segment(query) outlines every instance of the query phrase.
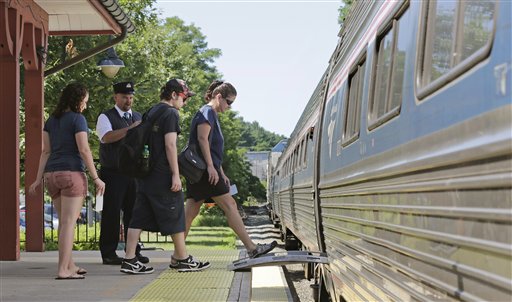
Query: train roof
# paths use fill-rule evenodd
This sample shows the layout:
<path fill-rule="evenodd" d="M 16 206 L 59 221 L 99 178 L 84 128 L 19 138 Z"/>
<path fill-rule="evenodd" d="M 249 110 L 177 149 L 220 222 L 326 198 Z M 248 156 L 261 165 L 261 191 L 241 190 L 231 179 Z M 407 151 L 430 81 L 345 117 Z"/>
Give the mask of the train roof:
<path fill-rule="evenodd" d="M 288 140 L 287 139 L 283 139 L 271 149 L 271 152 L 283 152 L 285 149 L 287 145 Z"/>

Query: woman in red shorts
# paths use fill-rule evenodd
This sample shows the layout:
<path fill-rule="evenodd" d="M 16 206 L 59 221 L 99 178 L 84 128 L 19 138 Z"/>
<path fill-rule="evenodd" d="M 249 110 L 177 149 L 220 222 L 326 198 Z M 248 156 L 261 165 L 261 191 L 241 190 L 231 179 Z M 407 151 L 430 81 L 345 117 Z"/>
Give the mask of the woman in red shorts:
<path fill-rule="evenodd" d="M 44 178 L 48 192 L 56 208 L 59 220 L 58 237 L 59 258 L 57 279 L 84 279 L 85 269 L 76 266 L 72 258 L 72 250 L 74 238 L 74 229 L 85 197 L 87 193 L 87 182 L 85 171 L 86 166 L 96 186 L 97 194 L 102 195 L 105 187 L 104 182 L 99 178 L 93 162 L 92 156 L 88 142 L 88 127 L 85 117 L 80 113 L 86 108 L 89 95 L 85 86 L 79 83 L 72 83 L 65 87 L 56 108 L 44 125 L 43 134 L 43 149 L 40 159 L 37 177 L 35 181 L 30 187 L 29 191 L 33 194 Z"/>

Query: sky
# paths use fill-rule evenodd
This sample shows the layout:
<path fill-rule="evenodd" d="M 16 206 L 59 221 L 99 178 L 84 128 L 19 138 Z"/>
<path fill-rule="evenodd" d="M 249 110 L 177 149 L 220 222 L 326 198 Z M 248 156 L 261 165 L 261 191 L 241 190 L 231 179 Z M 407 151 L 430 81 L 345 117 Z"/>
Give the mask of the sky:
<path fill-rule="evenodd" d="M 209 48 L 219 48 L 223 54 L 214 63 L 224 80 L 233 84 L 238 92 L 237 99 L 232 108 L 247 122 L 257 121 L 266 130 L 289 137 L 309 99 L 328 66 L 328 62 L 338 40 L 339 26 L 337 20 L 341 0 L 321 1 L 267 1 L 263 0 L 243 1 L 215 1 L 189 1 L 157 0 L 156 8 L 160 13 L 160 18 L 176 16 L 183 20 L 187 25 L 194 24 L 205 36 Z"/>

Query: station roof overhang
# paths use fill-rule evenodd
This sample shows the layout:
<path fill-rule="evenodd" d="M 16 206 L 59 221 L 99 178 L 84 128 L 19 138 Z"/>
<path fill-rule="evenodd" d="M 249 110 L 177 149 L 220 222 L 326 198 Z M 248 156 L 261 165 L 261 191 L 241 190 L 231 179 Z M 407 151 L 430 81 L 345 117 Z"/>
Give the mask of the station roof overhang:
<path fill-rule="evenodd" d="M 130 33 L 136 30 L 134 26 L 115 0 L 34 0 L 34 2 L 44 10 L 48 15 L 48 31 L 49 35 L 92 35 L 96 34 L 105 35 L 111 34 L 116 35 L 122 34 L 123 32 Z"/>
<path fill-rule="evenodd" d="M 91 49 L 83 51 L 77 56 L 63 62 L 43 72 L 45 77 L 72 66 L 89 58 L 119 43 L 125 39 L 127 34 L 135 31 L 135 27 L 116 1 L 115 0 L 33 0 L 38 6 L 48 14 L 48 35 L 53 36 L 76 36 L 99 35 L 116 35 L 117 37 L 95 47 Z"/>

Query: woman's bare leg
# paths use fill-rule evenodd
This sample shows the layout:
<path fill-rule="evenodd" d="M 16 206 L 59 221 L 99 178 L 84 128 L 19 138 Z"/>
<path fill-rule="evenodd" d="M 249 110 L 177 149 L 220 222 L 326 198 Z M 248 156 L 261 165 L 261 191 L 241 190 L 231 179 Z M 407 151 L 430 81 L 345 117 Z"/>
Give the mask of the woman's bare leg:
<path fill-rule="evenodd" d="M 246 229 L 238 210 L 237 203 L 229 193 L 219 196 L 213 198 L 213 199 L 219 207 L 223 210 L 228 221 L 229 225 L 238 236 L 248 251 L 251 251 L 256 248 L 256 245 L 249 236 Z"/>
<path fill-rule="evenodd" d="M 74 231 L 76 223 L 76 220 L 80 212 L 84 198 L 82 197 L 68 197 L 63 196 L 53 201 L 55 202 L 59 218 L 59 228 L 58 226 L 59 234 L 58 233 L 59 242 L 58 246 L 59 252 L 58 275 L 60 277 L 67 277 L 76 274 L 76 266 L 73 261 L 72 256 L 72 251 L 74 239 Z"/>
<path fill-rule="evenodd" d="M 57 213 L 58 219 L 59 217 L 58 234 L 60 234 L 61 226 L 62 224 L 60 223 L 61 211 L 61 198 L 59 197 L 53 200 L 53 204 Z M 68 264 L 68 270 L 71 271 L 77 272 L 79 268 L 74 262 L 71 256 L 69 263 Z"/>

